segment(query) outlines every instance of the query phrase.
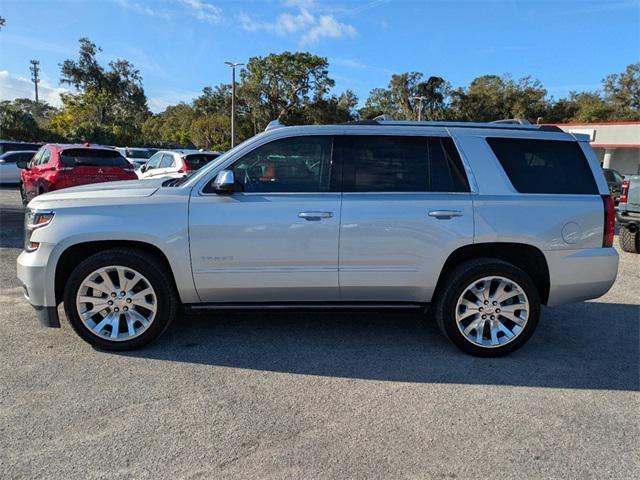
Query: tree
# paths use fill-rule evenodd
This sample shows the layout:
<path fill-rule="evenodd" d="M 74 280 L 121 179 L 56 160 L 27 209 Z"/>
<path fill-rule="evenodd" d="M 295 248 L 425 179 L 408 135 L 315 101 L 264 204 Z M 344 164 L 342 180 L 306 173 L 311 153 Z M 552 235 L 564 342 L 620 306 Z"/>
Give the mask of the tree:
<path fill-rule="evenodd" d="M 419 109 L 422 105 L 422 119 L 433 120 L 441 119 L 445 111 L 450 88 L 447 82 L 441 77 L 432 76 L 423 82 L 423 73 L 413 71 L 393 75 L 386 89 L 382 88 L 373 89 L 360 112 L 360 116 L 366 119 L 375 117 L 384 114 L 399 120 L 414 120 L 418 118 Z M 421 101 L 416 97 L 423 97 Z"/>
<path fill-rule="evenodd" d="M 328 75 L 328 63 L 326 58 L 313 55 L 306 52 L 287 52 L 279 54 L 271 54 L 265 57 L 250 57 L 245 69 L 241 70 L 242 93 L 256 118 L 264 124 L 270 120 L 277 119 L 284 122 L 291 116 L 309 105 L 313 99 L 317 100 L 322 98 L 335 83 Z"/>
<path fill-rule="evenodd" d="M 625 71 L 619 74 L 611 74 L 603 80 L 604 95 L 605 101 L 612 107 L 616 119 L 633 120 L 640 120 L 640 62 L 638 62 L 627 66 Z"/>
<path fill-rule="evenodd" d="M 6 19 L 4 17 L 0 16 L 0 30 L 4 27 L 6 23 Z"/>
<path fill-rule="evenodd" d="M 72 140 L 90 140 L 94 142 L 132 144 L 139 138 L 142 124 L 149 114 L 140 73 L 131 63 L 125 60 L 116 60 L 109 63 L 107 70 L 98 63 L 96 56 L 102 50 L 86 38 L 81 38 L 78 60 L 65 60 L 61 65 L 61 83 L 70 85 L 75 88 L 75 92 L 61 95 L 65 113 L 59 118 L 52 119 L 52 124 L 58 133 Z"/>
<path fill-rule="evenodd" d="M 41 140 L 59 140 L 61 139 L 48 130 L 50 119 L 59 111 L 45 102 L 36 102 L 30 99 L 24 98 L 20 98 L 12 101 L 4 101 L 0 102 L 0 130 L 2 137 L 14 140 L 36 141 Z"/>

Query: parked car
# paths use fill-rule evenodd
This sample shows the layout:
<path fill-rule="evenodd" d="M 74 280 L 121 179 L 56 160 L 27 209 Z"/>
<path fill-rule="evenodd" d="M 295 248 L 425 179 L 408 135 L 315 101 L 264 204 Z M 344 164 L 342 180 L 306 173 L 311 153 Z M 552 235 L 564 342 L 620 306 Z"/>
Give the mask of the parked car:
<path fill-rule="evenodd" d="M 616 205 L 618 205 L 621 193 L 622 185 L 624 178 L 619 172 L 613 169 L 603 168 L 604 175 L 608 185 L 610 193 L 612 196 Z"/>
<path fill-rule="evenodd" d="M 538 323 L 541 304 L 552 306 L 599 297 L 609 290 L 617 276 L 618 256 L 614 247 L 614 206 L 604 176 L 587 137 L 569 135 L 553 126 L 373 121 L 348 125 L 274 127 L 244 142 L 190 176 L 87 186 L 41 195 L 30 202 L 25 221 L 25 249 L 18 258 L 18 277 L 44 325 L 59 326 L 56 306 L 63 302 L 67 318 L 80 337 L 100 349 L 123 350 L 141 347 L 163 334 L 180 308 L 202 311 L 225 309 L 298 309 L 423 310 L 429 305 L 446 337 L 465 352 L 481 356 L 503 355 L 518 349 L 530 338 Z"/>
<path fill-rule="evenodd" d="M 141 167 L 159 150 L 150 148 L 128 147 L 116 147 L 115 149 L 133 165 L 136 170 Z"/>
<path fill-rule="evenodd" d="M 41 143 L 37 143 L 21 142 L 5 140 L 0 140 L 0 154 L 12 151 L 23 151 L 38 150 L 42 145 Z"/>
<path fill-rule="evenodd" d="M 17 162 L 17 166 L 22 169 L 20 180 L 20 192 L 25 205 L 33 198 L 44 193 L 79 185 L 124 180 L 138 179 L 131 164 L 115 150 L 109 148 L 92 146 L 88 144 L 76 145 L 47 144 L 40 149 L 29 162 L 25 161 Z"/>
<path fill-rule="evenodd" d="M 29 161 L 37 151 L 26 151 L 10 151 L 0 155 L 0 183 L 7 183 L 16 184 L 20 182 L 20 175 L 21 171 L 17 164 L 20 161 Z"/>
<path fill-rule="evenodd" d="M 185 174 L 190 174 L 206 165 L 206 164 L 220 156 L 219 152 L 196 150 L 161 150 L 154 154 L 149 160 L 138 172 L 138 176 L 143 179 L 168 176 L 173 177 L 179 177 Z"/>
<path fill-rule="evenodd" d="M 621 246 L 624 251 L 634 253 L 640 253 L 640 175 L 635 175 L 626 178 L 623 183 L 620 200 L 616 216 L 620 227 L 619 237 Z"/>

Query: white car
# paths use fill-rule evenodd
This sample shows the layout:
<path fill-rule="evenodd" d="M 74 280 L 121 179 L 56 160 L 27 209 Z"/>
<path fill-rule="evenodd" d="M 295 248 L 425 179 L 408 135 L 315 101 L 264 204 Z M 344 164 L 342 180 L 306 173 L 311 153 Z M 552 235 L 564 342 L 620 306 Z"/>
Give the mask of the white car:
<path fill-rule="evenodd" d="M 17 162 L 22 161 L 29 162 L 36 152 L 34 151 L 24 150 L 26 151 L 11 151 L 0 155 L 0 183 L 20 183 L 21 169 L 17 167 Z"/>
<path fill-rule="evenodd" d="M 179 177 L 187 173 L 191 173 L 199 169 L 211 161 L 220 156 L 220 152 L 197 150 L 188 150 L 163 150 L 159 151 L 152 156 L 147 163 L 138 170 L 138 176 L 142 179 L 164 177 L 162 176 Z"/>
<path fill-rule="evenodd" d="M 142 167 L 157 150 L 158 149 L 145 148 L 133 147 L 135 148 L 125 147 L 117 147 L 116 150 L 130 162 L 137 169 Z"/>

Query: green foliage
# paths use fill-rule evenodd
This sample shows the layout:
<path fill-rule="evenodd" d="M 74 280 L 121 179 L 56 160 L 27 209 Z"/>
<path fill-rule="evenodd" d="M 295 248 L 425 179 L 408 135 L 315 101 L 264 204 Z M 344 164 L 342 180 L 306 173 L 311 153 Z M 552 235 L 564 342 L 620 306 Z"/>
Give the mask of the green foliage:
<path fill-rule="evenodd" d="M 236 140 L 241 141 L 263 130 L 270 120 L 278 119 L 285 124 L 334 124 L 386 114 L 395 119 L 417 119 L 420 112 L 424 120 L 490 121 L 507 118 L 523 118 L 551 123 L 626 120 L 640 120 L 640 63 L 629 65 L 624 72 L 607 76 L 603 81 L 603 92 L 571 92 L 569 96 L 557 100 L 550 98 L 540 82 L 530 77 L 515 80 L 509 76 L 486 75 L 474 78 L 468 86 L 454 89 L 444 78 L 414 71 L 392 75 L 386 88 L 374 88 L 359 110 L 357 95 L 348 90 L 339 95 L 330 92 L 335 83 L 329 76 L 328 59 L 304 52 L 285 52 L 250 59 L 240 72 L 236 92 Z M 65 60 L 61 65 L 61 83 L 69 85 L 75 90 L 61 96 L 63 108 L 58 110 L 45 103 L 22 99 L 0 102 L 0 137 L 9 139 L 52 141 L 64 140 L 126 146 L 193 147 L 222 150 L 230 148 L 231 84 L 204 87 L 201 94 L 190 102 L 170 106 L 157 115 L 149 112 L 140 74 L 131 63 L 125 60 L 112 61 L 104 68 L 96 58 L 101 49 L 86 38 L 81 38 L 78 59 Z"/>

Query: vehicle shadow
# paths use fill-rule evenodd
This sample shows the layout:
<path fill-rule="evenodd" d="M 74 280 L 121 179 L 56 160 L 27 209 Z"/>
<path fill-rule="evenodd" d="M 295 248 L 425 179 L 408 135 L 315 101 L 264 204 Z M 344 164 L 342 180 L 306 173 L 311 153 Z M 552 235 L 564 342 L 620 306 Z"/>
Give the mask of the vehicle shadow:
<path fill-rule="evenodd" d="M 184 317 L 159 341 L 143 350 L 118 354 L 135 357 L 276 372 L 386 381 L 524 386 L 529 387 L 624 390 L 636 392 L 639 388 L 639 332 L 640 306 L 589 302 L 561 307 L 545 309 L 537 332 L 523 348 L 507 357 L 490 359 L 476 358 L 463 354 L 445 340 L 433 322 L 421 315 L 390 313 L 347 313 L 271 312 L 219 313 Z"/>

